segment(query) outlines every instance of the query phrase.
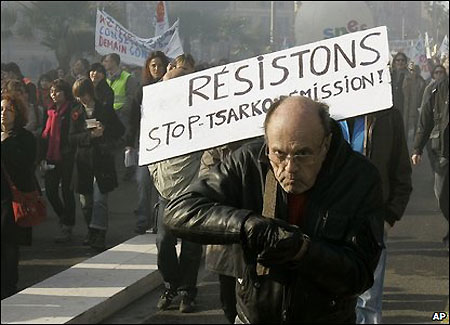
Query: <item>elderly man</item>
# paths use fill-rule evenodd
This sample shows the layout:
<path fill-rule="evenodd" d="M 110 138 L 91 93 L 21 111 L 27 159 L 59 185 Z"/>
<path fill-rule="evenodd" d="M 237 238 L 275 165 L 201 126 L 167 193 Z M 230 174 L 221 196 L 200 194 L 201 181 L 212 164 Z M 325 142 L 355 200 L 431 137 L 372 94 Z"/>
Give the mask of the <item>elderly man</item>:
<path fill-rule="evenodd" d="M 383 203 L 380 177 L 375 167 L 362 156 L 352 151 L 343 138 L 336 122 L 328 117 L 327 106 L 304 97 L 287 97 L 275 102 L 268 111 L 265 122 L 265 141 L 256 141 L 240 148 L 196 182 L 182 195 L 172 200 L 167 207 L 165 223 L 177 236 L 205 244 L 224 244 L 241 243 L 245 261 L 236 282 L 237 323 L 302 322 L 355 322 L 356 297 L 373 285 L 373 274 L 383 246 Z"/>

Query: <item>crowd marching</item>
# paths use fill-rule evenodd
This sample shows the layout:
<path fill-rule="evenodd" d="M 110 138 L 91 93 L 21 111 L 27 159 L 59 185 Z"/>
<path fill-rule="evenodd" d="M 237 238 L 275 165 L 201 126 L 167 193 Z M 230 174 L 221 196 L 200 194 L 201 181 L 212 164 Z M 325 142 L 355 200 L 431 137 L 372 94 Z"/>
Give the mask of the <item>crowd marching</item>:
<path fill-rule="evenodd" d="M 91 64 L 84 57 L 76 60 L 69 71 L 58 68 L 41 75 L 36 85 L 22 73 L 15 62 L 1 63 L 2 125 L 1 291 L 3 299 L 17 292 L 19 253 L 19 245 L 31 245 L 31 227 L 20 227 L 15 223 L 9 179 L 21 191 L 43 190 L 54 213 L 58 216 L 60 233 L 54 238 L 56 244 L 70 242 L 76 218 L 76 199 L 80 202 L 86 225 L 86 236 L 83 243 L 98 252 L 106 250 L 108 223 L 108 195 L 124 180 L 134 180 L 137 187 L 138 201 L 135 211 L 137 234 L 157 233 L 158 268 L 167 287 L 156 305 L 161 310 L 167 309 L 177 295 L 181 295 L 180 312 L 194 312 L 197 292 L 197 277 L 202 255 L 202 245 L 207 245 L 206 267 L 219 275 L 221 307 L 230 323 L 286 322 L 340 322 L 381 323 L 383 285 L 386 262 L 385 242 L 389 231 L 402 217 L 412 191 L 412 166 L 419 164 L 425 147 L 435 178 L 435 195 L 443 215 L 448 222 L 448 88 L 449 58 L 430 62 L 431 77 L 426 81 L 421 77 L 420 68 L 399 51 L 393 58 L 391 64 L 393 106 L 380 111 L 339 121 L 330 118 L 327 105 L 302 96 L 280 97 L 268 110 L 264 125 L 265 137 L 242 141 L 161 161 L 147 166 L 138 166 L 139 134 L 144 86 L 178 77 L 213 66 L 205 64 L 197 65 L 191 55 L 185 53 L 172 60 L 158 50 L 149 54 L 139 79 L 137 69 L 125 69 L 118 54 L 112 53 Z M 177 237 L 182 239 L 180 257 L 176 253 Z M 448 232 L 443 241 L 448 250 Z M 218 65 L 229 63 L 222 59 Z"/>

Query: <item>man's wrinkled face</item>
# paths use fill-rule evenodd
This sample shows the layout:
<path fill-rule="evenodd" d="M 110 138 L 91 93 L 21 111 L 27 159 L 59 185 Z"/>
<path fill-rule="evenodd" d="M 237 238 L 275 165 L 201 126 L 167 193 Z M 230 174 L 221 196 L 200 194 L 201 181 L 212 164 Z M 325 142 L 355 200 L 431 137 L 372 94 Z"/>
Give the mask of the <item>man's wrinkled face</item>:
<path fill-rule="evenodd" d="M 285 192 L 292 194 L 300 194 L 305 192 L 314 186 L 324 160 L 328 151 L 329 145 L 331 141 L 331 135 L 326 136 L 324 130 L 317 112 L 309 110 L 302 112 L 293 107 L 300 104 L 295 101 L 284 101 L 277 109 L 274 113 L 269 122 L 266 129 L 266 139 L 268 150 L 267 154 L 274 172 L 276 178 Z M 292 107 L 281 107 L 284 105 L 289 105 Z"/>

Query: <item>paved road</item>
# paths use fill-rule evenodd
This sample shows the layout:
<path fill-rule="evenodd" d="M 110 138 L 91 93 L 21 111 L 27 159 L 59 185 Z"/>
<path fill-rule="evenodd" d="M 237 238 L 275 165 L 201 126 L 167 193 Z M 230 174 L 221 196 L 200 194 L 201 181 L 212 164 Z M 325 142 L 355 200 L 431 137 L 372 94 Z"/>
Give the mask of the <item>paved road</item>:
<path fill-rule="evenodd" d="M 384 323 L 431 323 L 432 312 L 448 311 L 449 291 L 449 276 L 448 251 L 444 249 L 441 241 L 447 230 L 448 224 L 438 211 L 433 193 L 433 181 L 427 159 L 422 165 L 414 169 L 413 180 L 414 191 L 404 217 L 391 231 L 387 243 L 388 254 L 383 305 Z M 38 282 L 75 264 L 96 254 L 80 244 L 85 234 L 85 226 L 79 209 L 75 231 L 75 242 L 69 245 L 54 245 L 52 240 L 57 230 L 56 219 L 53 215 L 42 225 L 34 230 L 34 242 L 32 247 L 22 249 L 19 286 L 23 288 Z M 199 276 L 198 312 L 190 314 L 179 314 L 177 300 L 170 309 L 159 313 L 155 307 L 157 300 L 163 290 L 161 286 L 103 322 L 106 323 L 164 323 L 168 324 L 189 323 L 227 323 L 221 310 L 218 295 L 218 284 L 215 275 L 202 269 Z M 123 183 L 110 197 L 111 214 L 110 227 L 107 238 L 108 246 L 112 247 L 134 236 L 133 232 L 135 219 L 132 212 L 136 203 L 136 192 L 134 183 Z"/>

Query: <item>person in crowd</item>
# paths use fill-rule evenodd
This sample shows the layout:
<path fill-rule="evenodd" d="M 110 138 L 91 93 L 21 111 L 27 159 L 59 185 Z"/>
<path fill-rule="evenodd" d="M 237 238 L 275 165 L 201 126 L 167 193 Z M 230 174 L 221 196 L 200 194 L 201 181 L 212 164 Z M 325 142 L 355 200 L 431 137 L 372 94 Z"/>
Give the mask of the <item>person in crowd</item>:
<path fill-rule="evenodd" d="M 130 107 L 136 88 L 136 82 L 129 73 L 121 69 L 120 68 L 120 57 L 117 53 L 112 53 L 103 57 L 101 64 L 105 67 L 107 74 L 107 83 L 113 90 L 115 98 L 113 106 L 123 125 L 127 126 L 128 122 Z"/>
<path fill-rule="evenodd" d="M 36 182 L 34 176 L 34 162 L 36 158 L 36 138 L 28 131 L 24 127 L 27 121 L 27 111 L 26 104 L 17 93 L 2 92 L 1 109 L 1 299 L 6 298 L 16 293 L 19 276 L 18 270 L 19 258 L 19 245 L 31 245 L 32 227 L 20 227 L 16 225 L 12 205 L 12 195 L 10 187 L 6 177 L 9 177 L 12 183 L 21 191 L 29 192 L 35 190 Z"/>
<path fill-rule="evenodd" d="M 51 77 L 47 74 L 42 74 L 44 75 L 41 75 L 38 81 L 38 104 L 42 109 L 42 113 L 49 109 L 53 104 L 52 97 L 51 99 L 50 93 L 50 89 L 52 81 Z"/>
<path fill-rule="evenodd" d="M 377 168 L 380 174 L 382 182 L 384 209 L 384 239 L 386 243 L 388 231 L 400 220 L 407 206 L 412 189 L 411 176 L 412 172 L 402 118 L 399 110 L 392 108 L 365 115 L 352 118 L 339 122 L 345 139 L 350 144 L 353 150 L 362 154 L 370 160 Z M 384 248 L 374 274 L 374 283 L 372 287 L 358 297 L 356 312 L 358 324 L 382 324 L 382 302 L 384 278 L 386 263 L 386 249 Z"/>
<path fill-rule="evenodd" d="M 189 73 L 195 71 L 195 61 L 192 56 L 192 55 L 188 54 L 184 54 L 176 57 L 173 61 L 168 64 L 167 70 L 170 71 L 174 69 L 180 69 L 189 71 Z"/>
<path fill-rule="evenodd" d="M 235 254 L 243 255 L 239 245 L 235 244 L 233 245 L 208 245 L 206 251 L 205 265 L 208 270 L 218 274 L 220 289 L 219 295 L 222 308 L 226 317 L 230 323 L 233 323 L 237 315 L 236 306 L 236 294 L 235 287 L 237 270 L 243 266 L 241 264 L 237 265 L 233 262 Z M 248 141 L 242 141 L 234 142 L 226 145 L 210 149 L 204 152 L 201 159 L 201 163 L 199 173 L 199 177 L 204 175 L 216 165 L 221 162 L 233 152 L 238 149 Z M 242 258 L 238 261 L 242 262 Z"/>
<path fill-rule="evenodd" d="M 144 67 L 142 69 L 142 86 L 138 89 L 132 102 L 130 114 L 129 125 L 127 129 L 125 149 L 125 154 L 129 156 L 133 154 L 137 156 L 139 135 L 140 131 L 141 107 L 143 96 L 143 87 L 157 82 L 161 80 L 162 76 L 166 73 L 169 60 L 163 52 L 159 51 L 155 51 L 150 53 L 146 60 Z M 138 189 L 138 203 L 135 212 L 137 217 L 135 233 L 139 234 L 143 234 L 148 230 L 156 234 L 157 229 L 154 211 L 151 208 L 155 206 L 158 196 L 147 166 L 138 166 L 136 170 L 136 181 Z"/>
<path fill-rule="evenodd" d="M 80 194 L 81 207 L 88 227 L 88 234 L 84 243 L 99 251 L 103 251 L 105 247 L 105 238 L 108 227 L 108 193 L 115 189 L 118 185 L 113 152 L 113 143 L 119 139 L 124 133 L 124 127 L 116 115 L 111 105 L 104 105 L 96 98 L 94 84 L 89 78 L 80 78 L 73 84 L 73 94 L 79 103 L 72 108 L 71 115 L 69 141 L 76 149 L 75 162 L 75 174 L 74 181 L 75 191 Z"/>
<path fill-rule="evenodd" d="M 447 77 L 437 81 L 429 96 L 424 100 L 419 119 L 418 127 L 414 142 L 413 153 L 411 157 L 413 165 L 417 165 L 421 163 L 423 149 L 427 142 L 431 141 L 431 148 L 436 157 L 434 190 L 438 203 L 440 209 L 448 223 L 449 211 L 449 77 L 448 79 L 449 66 L 448 57 L 443 63 L 447 73 Z M 448 251 L 449 247 L 449 234 L 447 225 L 447 234 L 443 237 L 443 242 Z"/>
<path fill-rule="evenodd" d="M 114 92 L 114 104 L 113 106 L 116 113 L 123 125 L 127 128 L 129 124 L 131 105 L 133 98 L 137 89 L 137 83 L 130 73 L 120 69 L 120 56 L 114 52 L 103 57 L 101 62 L 105 68 L 108 74 L 107 78 L 107 82 Z M 118 146 L 119 152 L 115 155 L 118 159 L 118 166 L 120 167 L 120 171 L 124 171 L 123 180 L 127 181 L 132 179 L 135 171 L 135 166 L 126 168 L 125 169 L 123 157 L 124 149 L 124 145 L 122 141 Z"/>
<path fill-rule="evenodd" d="M 42 120 L 44 115 L 49 108 L 53 105 L 53 101 L 50 95 L 50 90 L 51 84 L 53 80 L 58 78 L 53 79 L 47 72 L 46 74 L 41 75 L 38 81 L 38 98 L 39 122 L 40 132 L 42 132 Z"/>
<path fill-rule="evenodd" d="M 425 86 L 429 86 L 427 85 L 433 80 L 433 76 L 432 71 L 434 70 L 435 66 L 434 61 L 431 59 L 427 59 L 426 64 L 427 70 L 431 72 L 429 77 L 425 80 Z"/>
<path fill-rule="evenodd" d="M 73 81 L 80 79 L 80 78 L 89 77 L 88 72 L 90 65 L 88 60 L 84 58 L 78 58 L 74 63 L 71 70 L 72 74 L 72 76 L 75 80 Z"/>
<path fill-rule="evenodd" d="M 75 213 L 76 209 L 74 192 L 72 186 L 72 178 L 74 162 L 74 150 L 69 143 L 68 139 L 70 124 L 70 112 L 74 103 L 71 89 L 69 84 L 64 79 L 57 79 L 52 82 L 50 89 L 50 95 L 54 104 L 46 112 L 44 116 L 41 149 L 42 168 L 44 171 L 45 188 L 47 197 L 59 219 L 60 234 L 55 238 L 55 242 L 60 243 L 70 242 L 72 238 L 72 229 L 75 223 Z M 61 184 L 62 198 L 60 196 L 59 188 Z"/>
<path fill-rule="evenodd" d="M 410 138 L 409 134 L 411 134 L 411 139 L 415 136 L 416 130 L 421 103 L 425 87 L 425 81 L 421 75 L 421 71 L 419 66 L 414 64 L 414 62 L 410 61 L 408 67 L 409 74 L 406 76 L 404 84 L 404 101 L 403 118 L 404 126 L 406 137 L 408 143 Z"/>
<path fill-rule="evenodd" d="M 56 70 L 57 74 L 57 78 L 62 79 L 64 79 L 65 78 L 67 73 L 66 73 L 65 69 L 61 67 L 57 67 Z"/>
<path fill-rule="evenodd" d="M 405 79 L 409 73 L 407 67 L 408 59 L 406 55 L 402 52 L 398 52 L 393 58 L 392 69 L 392 76 L 391 80 L 392 84 L 393 106 L 401 112 L 402 116 L 404 115 L 404 105 L 405 97 L 404 95 Z"/>
<path fill-rule="evenodd" d="M 180 312 L 187 313 L 194 311 L 197 292 L 197 278 L 202 252 L 202 245 L 183 239 L 181 245 L 181 252 L 178 259 L 176 250 L 177 238 L 163 223 L 165 208 L 169 200 L 186 191 L 187 188 L 198 176 L 202 151 L 165 160 L 148 166 L 153 178 L 155 186 L 160 195 L 158 218 L 158 232 L 156 242 L 158 251 L 157 260 L 158 268 L 164 281 L 166 289 L 157 303 L 157 308 L 161 310 L 167 309 L 173 300 L 179 293 L 182 297 L 179 308 Z M 163 80 L 167 80 L 193 72 L 195 67 L 191 55 L 182 55 L 175 60 L 179 63 L 164 75 Z"/>
<path fill-rule="evenodd" d="M 36 129 L 35 125 L 40 119 L 39 111 L 38 106 L 38 95 L 36 86 L 32 82 L 30 78 L 24 77 L 18 65 L 13 62 L 11 62 L 5 65 L 6 79 L 18 80 L 23 83 L 25 90 L 24 96 L 26 96 L 26 103 L 28 103 L 29 117 L 29 124 L 26 128 L 36 135 Z"/>
<path fill-rule="evenodd" d="M 9 63 L 5 65 L 6 78 L 9 79 L 13 79 L 22 81 L 24 83 L 26 91 L 28 95 L 28 103 L 33 105 L 33 107 L 36 107 L 37 103 L 37 91 L 36 86 L 32 82 L 30 78 L 24 77 L 19 67 L 16 63 L 12 62 Z"/>
<path fill-rule="evenodd" d="M 433 69 L 431 73 L 431 80 L 425 88 L 420 108 L 419 109 L 419 117 L 422 108 L 429 99 L 433 90 L 435 89 L 437 83 L 447 77 L 448 77 L 445 67 L 442 65 L 436 65 Z M 428 141 L 426 144 L 427 155 L 429 160 L 434 179 L 434 177 L 436 170 L 436 166 L 438 162 L 438 158 L 435 154 L 431 147 L 431 141 Z M 417 125 L 416 128 L 417 131 Z"/>
<path fill-rule="evenodd" d="M 95 95 L 97 100 L 104 106 L 113 107 L 114 101 L 114 92 L 108 84 L 106 80 L 106 71 L 104 67 L 101 63 L 93 63 L 89 69 L 89 77 L 93 83 L 95 88 Z"/>
<path fill-rule="evenodd" d="M 38 123 L 39 119 L 39 115 L 37 114 L 37 110 L 35 110 L 33 104 L 29 103 L 28 96 L 24 83 L 22 81 L 15 79 L 10 79 L 6 81 L 4 86 L 7 92 L 15 93 L 22 98 L 22 100 L 25 104 L 27 111 L 27 119 L 28 121 L 24 128 L 31 132 L 36 138 L 39 134 L 40 126 Z"/>
<path fill-rule="evenodd" d="M 54 76 L 52 75 L 53 80 L 57 79 L 61 79 L 65 80 L 72 88 L 73 82 L 74 84 L 75 79 L 71 74 L 72 71 L 68 72 L 67 71 L 67 70 L 62 67 L 58 67 L 55 69 Z"/>
<path fill-rule="evenodd" d="M 345 141 L 337 123 L 329 117 L 327 105 L 300 96 L 282 98 L 269 107 L 264 124 L 265 141 L 258 140 L 242 147 L 189 187 L 187 191 L 171 200 L 166 209 L 165 224 L 175 236 L 203 244 L 241 244 L 246 262 L 236 281 L 237 316 L 236 323 L 315 322 L 354 323 L 356 319 L 355 311 L 357 296 L 372 286 L 374 273 L 383 245 L 383 218 L 384 210 L 380 175 L 375 166 L 353 150 Z"/>

